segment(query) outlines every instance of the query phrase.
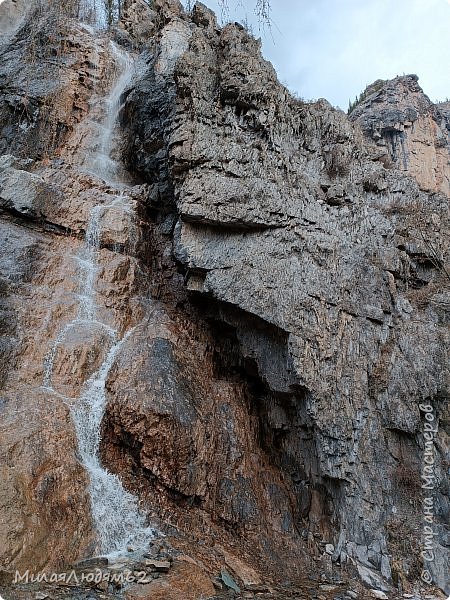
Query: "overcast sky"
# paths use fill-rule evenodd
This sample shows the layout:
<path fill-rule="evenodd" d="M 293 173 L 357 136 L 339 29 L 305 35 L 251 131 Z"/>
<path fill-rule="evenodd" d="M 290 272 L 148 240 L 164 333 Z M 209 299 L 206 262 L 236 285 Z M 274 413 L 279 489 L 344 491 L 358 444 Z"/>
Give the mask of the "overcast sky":
<path fill-rule="evenodd" d="M 348 103 L 370 83 L 377 79 L 387 79 L 403 74 L 416 73 L 425 92 L 434 101 L 450 98 L 450 0 L 271 0 L 273 25 L 270 32 L 259 31 L 258 21 L 254 13 L 256 0 L 226 0 L 230 8 L 224 21 L 247 19 L 257 37 L 262 36 L 264 56 L 273 63 L 282 82 L 305 99 L 327 98 L 332 104 L 347 110 Z M 201 0 L 220 15 L 223 0 Z"/>

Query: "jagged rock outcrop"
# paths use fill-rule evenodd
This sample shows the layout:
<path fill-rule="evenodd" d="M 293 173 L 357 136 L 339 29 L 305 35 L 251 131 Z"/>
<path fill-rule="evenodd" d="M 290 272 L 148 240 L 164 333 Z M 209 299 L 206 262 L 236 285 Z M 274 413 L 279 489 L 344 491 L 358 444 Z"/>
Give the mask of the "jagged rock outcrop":
<path fill-rule="evenodd" d="M 350 119 L 360 124 L 365 134 L 377 144 L 382 159 L 390 161 L 397 169 L 405 171 L 415 177 L 421 189 L 430 192 L 441 192 L 450 197 L 450 172 L 449 165 L 450 135 L 449 102 L 433 104 L 420 87 L 417 75 L 406 75 L 387 81 L 379 80 L 368 86 L 361 96 L 360 100 L 350 114 Z"/>
<path fill-rule="evenodd" d="M 293 99 L 260 53 L 259 43 L 236 23 L 220 29 L 212 12 L 198 2 L 189 16 L 174 0 L 155 0 L 151 9 L 143 2 L 127 2 L 117 41 L 140 52 L 133 80 L 125 91 L 121 117 L 125 186 L 108 183 L 89 171 L 104 109 L 102 97 L 115 75 L 109 40 L 75 21 L 64 20 L 62 43 L 48 47 L 48 26 L 41 22 L 43 43 L 28 62 L 31 24 L 25 24 L 0 58 L 0 150 L 0 230 L 3 234 L 0 289 L 1 341 L 0 451 L 4 456 L 0 502 L 0 564 L 3 569 L 55 566 L 89 555 L 95 548 L 86 474 L 77 459 L 75 434 L 67 406 L 105 360 L 107 326 L 126 338 L 106 377 L 107 407 L 102 426 L 101 456 L 105 465 L 138 497 L 155 522 L 186 555 L 199 577 L 192 587 L 212 594 L 211 578 L 225 568 L 250 591 L 266 580 L 299 587 L 306 573 L 332 582 L 358 573 L 371 588 L 405 587 L 420 578 L 423 518 L 420 478 L 424 464 L 426 413 L 437 426 L 433 451 L 434 560 L 427 564 L 435 583 L 445 590 L 448 583 L 448 388 L 449 220 L 445 170 L 421 176 L 417 162 L 408 162 L 406 174 L 383 161 L 384 150 L 363 138 L 376 119 L 358 107 L 353 114 L 364 130 L 323 100 L 310 104 Z M 75 323 L 80 293 L 77 260 L 91 211 L 100 205 L 98 251 L 94 288 L 98 325 Z M 155 580 L 148 588 L 129 591 L 129 597 L 186 597 L 187 592 Z M 417 119 L 405 109 L 394 124 L 434 118 L 417 90 Z M 46 366 L 52 348 L 52 388 L 44 387 Z M 297 596 L 311 597 L 318 585 L 310 583 Z M 114 202 L 124 193 L 129 211 Z M 70 327 L 55 347 L 55 340 L 69 323 Z"/>
<path fill-rule="evenodd" d="M 350 557 L 390 580 L 414 568 L 411 555 L 402 559 L 396 549 L 396 535 L 387 532 L 406 527 L 402 535 L 419 545 L 412 523 L 421 516 L 409 506 L 409 496 L 420 492 L 422 430 L 424 421 L 418 405 L 431 404 L 439 424 L 435 496 L 440 558 L 434 564 L 436 579 L 444 586 L 448 556 L 445 520 L 449 510 L 445 466 L 448 429 L 448 332 L 445 314 L 448 298 L 448 277 L 442 263 L 448 259 L 448 198 L 421 192 L 415 180 L 372 160 L 374 156 L 344 115 L 323 101 L 310 105 L 297 102 L 277 81 L 272 66 L 262 59 L 257 42 L 236 24 L 217 30 L 212 13 L 198 4 L 192 22 L 174 15 L 160 32 L 161 42 L 150 68 L 129 96 L 124 124 L 129 128 L 131 143 L 129 165 L 153 184 L 153 203 L 169 211 L 175 200 L 174 253 L 185 271 L 188 288 L 215 303 L 219 318 L 235 329 L 245 361 L 254 365 L 263 384 L 261 419 L 271 439 L 270 450 L 296 490 L 297 507 L 307 518 L 311 531 L 335 531 L 336 559 Z M 179 58 L 170 70 L 160 68 L 164 61 L 164 40 L 179 36 Z M 405 468 L 415 482 L 413 492 L 398 474 Z M 250 315 L 259 320 L 256 334 Z"/>

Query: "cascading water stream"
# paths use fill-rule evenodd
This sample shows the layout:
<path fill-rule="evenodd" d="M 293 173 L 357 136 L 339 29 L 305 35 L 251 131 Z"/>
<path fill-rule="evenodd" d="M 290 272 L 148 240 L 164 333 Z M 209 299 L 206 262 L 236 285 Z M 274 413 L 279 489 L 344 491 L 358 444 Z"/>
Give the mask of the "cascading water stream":
<path fill-rule="evenodd" d="M 112 474 L 102 466 L 99 453 L 101 424 L 106 406 L 106 393 L 105 388 L 106 380 L 115 358 L 132 332 L 131 329 L 123 338 L 112 346 L 99 370 L 88 380 L 79 398 L 71 409 L 77 436 L 79 457 L 89 474 L 92 515 L 99 537 L 99 552 L 106 554 L 120 554 L 125 552 L 130 545 L 135 549 L 144 548 L 151 536 L 152 530 L 145 526 L 145 517 L 139 510 L 136 498 L 124 489 L 118 477 Z"/>
<path fill-rule="evenodd" d="M 79 280 L 78 313 L 75 319 L 61 330 L 47 356 L 44 365 L 44 387 L 54 392 L 52 382 L 54 367 L 58 349 L 72 328 L 84 327 L 88 330 L 94 327 L 103 329 L 107 334 L 105 344 L 105 359 L 99 368 L 85 383 L 78 398 L 65 398 L 70 407 L 77 437 L 79 459 L 89 474 L 90 480 L 89 489 L 93 521 L 98 535 L 98 553 L 110 555 L 119 555 L 126 552 L 130 545 L 136 550 L 144 549 L 152 537 L 153 529 L 146 527 L 144 515 L 139 510 L 136 497 L 125 490 L 118 477 L 112 474 L 102 466 L 100 457 L 101 425 L 107 403 L 105 386 L 108 375 L 117 355 L 123 348 L 133 330 L 129 330 L 120 340 L 119 333 L 97 318 L 96 282 L 99 265 L 102 232 L 101 228 L 102 218 L 106 210 L 113 207 L 119 207 L 125 212 L 131 211 L 125 191 L 126 185 L 120 178 L 120 163 L 112 157 L 115 149 L 114 136 L 122 94 L 131 79 L 133 62 L 127 53 L 111 42 L 111 51 L 117 67 L 118 77 L 105 103 L 105 117 L 102 125 L 100 138 L 93 157 L 91 173 L 119 188 L 119 193 L 111 204 L 99 204 L 91 209 L 86 229 L 84 246 L 77 257 Z"/>
<path fill-rule="evenodd" d="M 104 0 L 79 0 L 78 17 L 81 21 L 95 26 L 97 30 L 100 29 L 106 29 L 108 24 L 107 8 Z M 117 16 L 117 10 L 115 10 L 113 16 Z M 113 0 L 110 4 L 117 4 Z"/>
<path fill-rule="evenodd" d="M 119 75 L 109 95 L 106 100 L 106 118 L 102 125 L 98 148 L 93 157 L 93 165 L 90 170 L 94 174 L 105 180 L 109 183 L 124 184 L 120 177 L 121 166 L 119 161 L 113 158 L 114 146 L 114 135 L 115 127 L 121 106 L 121 99 L 124 91 L 131 79 L 133 74 L 133 62 L 129 55 L 115 44 L 111 42 L 111 51 L 118 69 Z"/>

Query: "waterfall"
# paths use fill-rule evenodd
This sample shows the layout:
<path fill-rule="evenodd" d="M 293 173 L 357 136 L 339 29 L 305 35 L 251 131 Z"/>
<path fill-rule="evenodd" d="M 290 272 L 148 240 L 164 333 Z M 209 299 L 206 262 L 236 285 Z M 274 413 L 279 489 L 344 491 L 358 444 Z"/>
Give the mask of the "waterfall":
<path fill-rule="evenodd" d="M 77 435 L 79 457 L 89 474 L 91 503 L 93 520 L 99 536 L 99 552 L 106 554 L 122 554 L 130 544 L 134 549 L 146 547 L 153 531 L 145 526 L 145 518 L 139 510 L 136 497 L 124 490 L 119 478 L 106 470 L 101 464 L 99 453 L 100 439 L 100 428 L 106 405 L 105 383 L 115 358 L 133 330 L 130 330 L 123 338 L 111 347 L 105 360 L 97 372 L 93 374 L 86 384 L 78 401 L 71 410 Z"/>
<path fill-rule="evenodd" d="M 117 66 L 118 76 L 109 95 L 106 99 L 106 117 L 102 125 L 98 143 L 98 147 L 93 156 L 93 164 L 90 170 L 93 174 L 98 176 L 109 183 L 124 184 L 121 174 L 122 170 L 120 160 L 115 159 L 113 156 L 115 148 L 114 141 L 114 131 L 121 105 L 122 94 L 132 78 L 134 64 L 129 54 L 114 43 L 114 42 L 110 42 L 110 50 Z"/>
<path fill-rule="evenodd" d="M 108 29 L 108 16 L 107 3 L 103 0 L 79 0 L 78 11 L 78 18 L 88 24 L 93 25 L 98 29 Z M 111 5 L 111 13 L 112 21 L 117 22 L 119 15 L 119 4 L 117 0 L 112 0 Z"/>
<path fill-rule="evenodd" d="M 85 236 L 85 245 L 80 256 L 78 258 L 80 277 L 79 314 L 78 316 L 79 320 L 93 321 L 96 314 L 95 291 L 94 285 L 97 269 L 97 254 L 100 249 L 100 218 L 103 209 L 102 205 L 93 207 L 90 213 Z"/>
<path fill-rule="evenodd" d="M 120 334 L 98 318 L 96 286 L 102 235 L 102 218 L 108 208 L 121 207 L 125 212 L 133 213 L 126 194 L 126 184 L 121 177 L 121 162 L 113 156 L 116 150 L 115 133 L 122 95 L 132 76 L 133 62 L 130 56 L 111 41 L 111 51 L 116 67 L 116 80 L 105 102 L 105 113 L 98 140 L 92 155 L 90 172 L 118 189 L 118 193 L 111 203 L 94 206 L 90 211 L 83 246 L 76 259 L 78 266 L 79 287 L 78 300 L 78 312 L 74 320 L 64 326 L 57 336 L 44 361 L 44 388 L 55 393 L 52 381 L 56 356 L 59 347 L 73 328 L 82 327 L 88 331 L 94 328 L 100 328 L 106 332 L 104 361 L 84 384 L 78 398 L 65 398 L 70 408 L 77 438 L 79 459 L 89 475 L 89 490 L 93 522 L 98 536 L 97 552 L 108 555 L 122 555 L 130 545 L 136 550 L 144 549 L 153 536 L 153 530 L 145 525 L 145 517 L 139 509 L 136 497 L 124 489 L 120 480 L 102 466 L 100 456 L 101 426 L 107 403 L 105 386 L 108 375 L 118 353 L 122 351 L 133 330 L 129 330 L 120 339 Z"/>

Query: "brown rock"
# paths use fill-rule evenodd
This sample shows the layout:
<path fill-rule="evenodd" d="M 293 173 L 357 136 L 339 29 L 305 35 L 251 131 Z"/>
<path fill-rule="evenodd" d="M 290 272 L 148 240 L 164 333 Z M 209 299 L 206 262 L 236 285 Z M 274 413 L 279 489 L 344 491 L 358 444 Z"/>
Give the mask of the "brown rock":
<path fill-rule="evenodd" d="M 418 77 L 414 75 L 398 76 L 390 81 L 378 81 L 368 87 L 363 93 L 360 101 L 350 115 L 351 119 L 359 123 L 367 136 L 375 141 L 378 147 L 383 148 L 395 167 L 412 175 L 417 181 L 421 189 L 431 192 L 442 192 L 450 197 L 449 136 L 450 113 L 448 102 L 434 105 L 425 94 L 418 83 Z"/>
<path fill-rule="evenodd" d="M 0 562 L 6 569 L 36 572 L 43 569 L 63 567 L 88 551 L 92 539 L 89 500 L 86 491 L 88 481 L 86 475 L 76 459 L 76 442 L 67 408 L 59 398 L 45 392 L 23 386 L 13 392 L 3 391 L 4 404 L 2 410 L 2 435 L 0 439 L 0 500 Z"/>
<path fill-rule="evenodd" d="M 232 555 L 228 551 L 222 550 L 224 555 L 225 563 L 235 576 L 239 578 L 242 583 L 246 586 L 256 586 L 261 584 L 262 582 L 260 575 L 252 568 L 237 557 Z"/>
<path fill-rule="evenodd" d="M 203 596 L 206 597 L 214 596 L 215 590 L 211 580 L 207 573 L 206 573 L 196 565 L 183 563 L 175 562 L 172 571 L 166 576 L 149 584 L 141 586 L 135 585 L 126 591 L 125 596 L 126 600 L 197 600 Z"/>

